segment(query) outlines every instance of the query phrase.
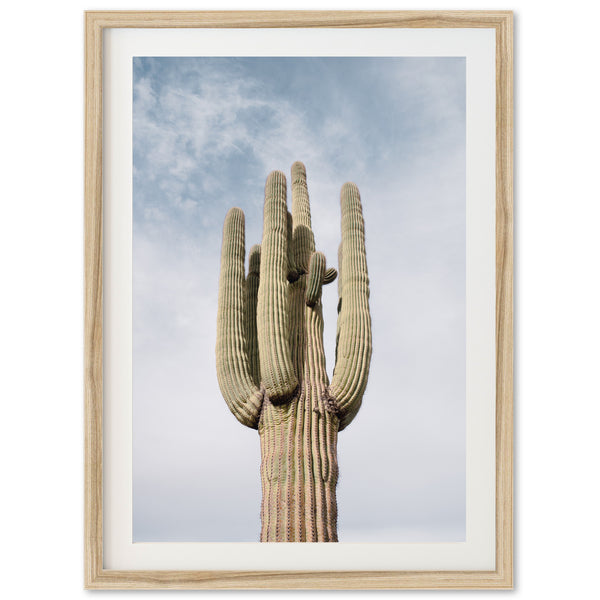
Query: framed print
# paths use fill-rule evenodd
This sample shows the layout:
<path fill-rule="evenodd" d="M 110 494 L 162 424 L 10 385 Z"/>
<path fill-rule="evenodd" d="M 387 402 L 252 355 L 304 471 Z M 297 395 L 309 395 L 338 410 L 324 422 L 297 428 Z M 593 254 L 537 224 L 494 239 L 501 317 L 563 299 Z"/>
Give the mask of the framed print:
<path fill-rule="evenodd" d="M 85 268 L 85 584 L 87 588 L 268 589 L 512 588 L 512 13 L 467 11 L 331 12 L 254 12 L 86 12 Z"/>

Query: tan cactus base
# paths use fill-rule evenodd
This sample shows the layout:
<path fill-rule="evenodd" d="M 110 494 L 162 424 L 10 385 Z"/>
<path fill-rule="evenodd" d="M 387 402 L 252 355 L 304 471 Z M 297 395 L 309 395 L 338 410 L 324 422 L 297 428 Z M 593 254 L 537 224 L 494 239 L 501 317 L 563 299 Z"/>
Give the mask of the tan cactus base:
<path fill-rule="evenodd" d="M 338 476 L 337 445 L 338 417 L 327 411 L 318 393 L 309 398 L 303 391 L 298 399 L 284 406 L 275 406 L 269 402 L 264 403 L 259 426 L 261 449 L 261 478 L 262 482 L 261 529 L 260 541 L 265 542 L 338 542 L 336 488 Z"/>

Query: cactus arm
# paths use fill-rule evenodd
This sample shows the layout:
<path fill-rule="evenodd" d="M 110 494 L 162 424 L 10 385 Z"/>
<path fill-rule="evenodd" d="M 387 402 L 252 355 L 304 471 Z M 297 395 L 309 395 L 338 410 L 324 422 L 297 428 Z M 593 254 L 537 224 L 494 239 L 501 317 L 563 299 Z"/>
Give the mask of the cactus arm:
<path fill-rule="evenodd" d="M 313 308 L 321 298 L 323 281 L 325 272 L 326 262 L 325 256 L 320 252 L 314 252 L 311 257 L 309 265 L 309 269 L 307 279 L 305 296 L 306 300 L 306 305 Z"/>
<path fill-rule="evenodd" d="M 232 208 L 227 214 L 224 225 L 219 288 L 217 328 L 216 360 L 218 381 L 224 398 L 231 411 L 242 424 L 252 428 L 257 428 L 262 401 L 262 394 L 251 377 L 246 349 L 244 313 L 245 279 L 244 261 L 245 251 L 244 228 L 244 214 L 240 208 Z"/>
<path fill-rule="evenodd" d="M 311 226 L 311 220 L 310 207 L 306 176 L 306 170 L 304 164 L 298 161 L 293 164 L 291 172 L 292 176 L 292 205 L 293 227 L 293 247 L 295 264 L 301 274 L 308 272 L 309 261 L 315 249 L 314 235 Z"/>
<path fill-rule="evenodd" d="M 260 283 L 258 292 L 257 311 L 257 328 L 261 379 L 265 393 L 273 404 L 280 404 L 290 400 L 298 386 L 298 380 L 294 372 L 289 344 L 289 321 L 287 280 L 288 268 L 287 241 L 288 233 L 286 195 L 286 180 L 284 174 L 275 170 L 268 176 L 265 188 L 263 235 L 261 250 Z"/>
<path fill-rule="evenodd" d="M 329 390 L 330 395 L 335 399 L 340 415 L 340 430 L 346 427 L 358 412 L 367 381 L 372 349 L 371 338 L 371 322 L 369 310 L 369 285 L 365 248 L 364 223 L 359 191 L 355 184 L 347 183 L 342 187 L 341 198 L 342 224 L 342 258 L 340 282 L 340 291 L 343 297 L 339 319 L 339 338 L 334 373 Z"/>
<path fill-rule="evenodd" d="M 323 281 L 323 285 L 326 285 L 333 282 L 337 277 L 338 274 L 336 269 L 332 267 L 326 270 L 324 274 Z"/>
<path fill-rule="evenodd" d="M 292 181 L 292 211 L 294 227 L 302 225 L 311 230 L 311 218 L 305 166 L 302 162 L 298 161 L 292 165 L 291 173 Z"/>
<path fill-rule="evenodd" d="M 246 347 L 248 358 L 250 375 L 257 386 L 260 386 L 260 371 L 258 341 L 256 316 L 257 308 L 258 291 L 260 280 L 260 245 L 255 245 L 250 249 L 249 258 L 249 271 L 246 281 L 246 311 L 245 315 L 246 329 Z"/>

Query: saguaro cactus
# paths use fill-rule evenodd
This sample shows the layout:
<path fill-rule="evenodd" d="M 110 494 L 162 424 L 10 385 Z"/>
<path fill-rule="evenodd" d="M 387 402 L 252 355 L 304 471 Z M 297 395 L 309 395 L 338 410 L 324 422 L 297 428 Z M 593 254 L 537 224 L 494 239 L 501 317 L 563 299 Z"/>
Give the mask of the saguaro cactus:
<path fill-rule="evenodd" d="M 324 255 L 316 251 L 312 229 L 305 166 L 297 161 L 292 167 L 292 213 L 287 211 L 285 175 L 278 171 L 272 172 L 266 180 L 262 245 L 252 246 L 249 258 L 249 274 L 245 276 L 245 245 L 244 214 L 240 208 L 231 208 L 224 223 L 219 291 L 217 339 L 217 374 L 222 393 L 231 411 L 241 423 L 259 431 L 261 447 L 262 508 L 260 541 L 319 542 L 337 542 L 337 434 L 351 422 L 359 410 L 367 381 L 371 352 L 371 326 L 368 302 L 369 292 L 361 201 L 356 185 L 347 182 L 341 189 L 342 237 L 339 254 L 339 291 L 336 363 L 331 384 L 326 373 L 323 343 L 322 286 L 335 280 L 337 273 L 334 268 L 327 269 Z"/>

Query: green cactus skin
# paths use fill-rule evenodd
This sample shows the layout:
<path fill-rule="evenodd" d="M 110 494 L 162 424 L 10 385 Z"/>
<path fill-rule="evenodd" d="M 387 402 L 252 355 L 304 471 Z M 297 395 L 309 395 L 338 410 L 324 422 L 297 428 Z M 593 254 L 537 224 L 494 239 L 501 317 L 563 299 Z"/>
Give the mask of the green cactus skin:
<path fill-rule="evenodd" d="M 224 399 L 232 412 L 243 425 L 258 429 L 260 435 L 262 496 L 260 540 L 264 542 L 334 542 L 338 541 L 336 489 L 338 477 L 337 436 L 355 417 L 360 407 L 367 381 L 372 349 L 368 278 L 362 210 L 358 187 L 348 182 L 341 190 L 342 238 L 338 256 L 340 273 L 336 354 L 336 363 L 331 385 L 327 376 L 323 343 L 322 286 L 336 280 L 337 270 L 326 267 L 325 255 L 316 251 L 312 229 L 305 166 L 297 161 L 292 167 L 292 213 L 287 211 L 285 175 L 277 171 L 271 173 L 266 181 L 262 245 L 250 249 L 248 277 L 244 276 L 244 214 L 238 207 L 229 211 L 224 224 L 217 326 L 217 375 Z"/>

